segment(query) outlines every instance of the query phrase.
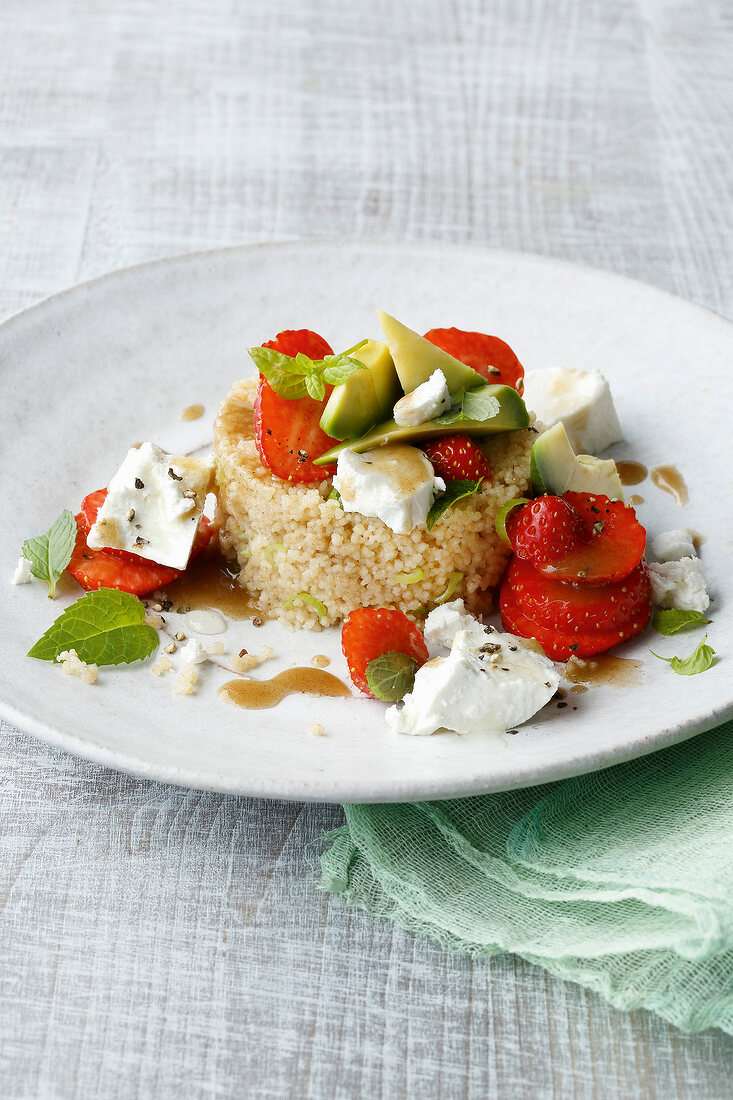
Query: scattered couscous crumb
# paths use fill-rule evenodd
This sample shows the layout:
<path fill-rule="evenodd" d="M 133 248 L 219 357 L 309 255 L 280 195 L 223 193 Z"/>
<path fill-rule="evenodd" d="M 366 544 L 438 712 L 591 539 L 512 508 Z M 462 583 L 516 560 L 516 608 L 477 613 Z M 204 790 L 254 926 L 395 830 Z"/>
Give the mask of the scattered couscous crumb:
<path fill-rule="evenodd" d="M 151 626 L 156 630 L 160 630 L 164 623 L 162 616 L 158 614 L 147 613 L 145 616 L 145 624 Z"/>
<path fill-rule="evenodd" d="M 240 673 L 245 673 L 274 657 L 274 650 L 269 646 L 265 645 L 261 649 L 258 655 L 250 654 L 244 649 L 239 654 L 232 657 L 231 662 L 234 671 Z"/>
<path fill-rule="evenodd" d="M 62 666 L 64 674 L 77 677 L 87 684 L 92 684 L 97 681 L 99 669 L 96 664 L 88 664 L 80 659 L 77 654 L 76 650 L 72 649 L 63 652 L 58 655 L 56 659 Z"/>
<path fill-rule="evenodd" d="M 172 641 L 164 647 L 164 652 L 168 654 L 172 654 L 176 652 L 177 648 L 177 645 L 175 641 Z"/>
<path fill-rule="evenodd" d="M 250 592 L 259 610 L 292 629 L 316 629 L 338 623 L 354 608 L 362 606 L 393 606 L 410 613 L 433 605 L 443 597 L 457 572 L 463 576 L 454 597 L 462 596 L 471 611 L 488 611 L 511 551 L 497 536 L 494 519 L 503 502 L 526 495 L 530 482 L 530 455 L 534 434 L 530 429 L 503 433 L 479 442 L 492 467 L 492 478 L 483 482 L 480 491 L 451 508 L 429 532 L 424 524 L 405 534 L 395 534 L 381 520 L 343 511 L 338 501 L 330 498 L 332 467 L 318 484 L 289 483 L 275 477 L 259 460 L 254 438 L 253 414 L 256 380 L 246 379 L 235 384 L 219 410 L 214 429 L 219 503 L 220 539 L 225 556 L 236 556 L 241 567 L 237 581 Z M 404 575 L 418 577 L 414 583 L 404 584 Z M 264 552 L 277 543 L 277 555 Z"/>
<path fill-rule="evenodd" d="M 188 695 L 193 695 L 195 692 L 195 688 L 198 682 L 198 675 L 196 667 L 193 663 L 185 664 L 179 675 L 174 689 L 177 694 Z"/>
<path fill-rule="evenodd" d="M 319 668 L 326 668 L 330 663 L 330 658 L 323 654 L 317 654 L 312 657 L 311 662 L 312 665 Z"/>
<path fill-rule="evenodd" d="M 225 651 L 225 647 L 223 642 L 217 641 L 207 648 L 207 652 L 209 656 L 218 656 L 223 655 Z"/>
<path fill-rule="evenodd" d="M 173 666 L 172 662 L 166 656 L 161 656 L 157 662 L 151 666 L 151 671 L 154 675 L 159 677 L 172 668 Z"/>
<path fill-rule="evenodd" d="M 307 728 L 308 733 L 314 736 L 323 736 L 325 733 L 325 727 L 321 724 L 316 722 L 312 722 Z"/>
<path fill-rule="evenodd" d="M 178 641 L 182 641 L 186 640 L 186 636 L 184 632 L 182 631 L 178 631 L 175 635 L 175 639 Z"/>

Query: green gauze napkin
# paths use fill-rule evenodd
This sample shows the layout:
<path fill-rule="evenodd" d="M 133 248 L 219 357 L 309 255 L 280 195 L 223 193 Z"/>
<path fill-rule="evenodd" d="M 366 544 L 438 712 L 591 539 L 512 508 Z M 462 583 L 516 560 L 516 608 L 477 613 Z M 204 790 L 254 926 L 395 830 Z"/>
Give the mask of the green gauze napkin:
<path fill-rule="evenodd" d="M 347 825 L 326 835 L 321 860 L 321 887 L 343 894 L 350 903 L 412 931 L 432 937 L 448 949 L 486 957 L 503 951 L 514 952 L 562 977 L 595 989 L 620 1009 L 648 1008 L 682 1029 L 694 1032 L 715 1026 L 733 1034 L 733 723 L 729 723 L 664 751 L 599 772 L 545 786 L 460 800 L 390 805 L 346 805 Z"/>

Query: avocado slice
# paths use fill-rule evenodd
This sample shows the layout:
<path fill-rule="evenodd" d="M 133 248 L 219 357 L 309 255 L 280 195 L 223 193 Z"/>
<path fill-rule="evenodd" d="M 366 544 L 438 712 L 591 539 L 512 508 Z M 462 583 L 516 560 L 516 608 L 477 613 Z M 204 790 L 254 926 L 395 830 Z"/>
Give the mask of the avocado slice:
<path fill-rule="evenodd" d="M 485 384 L 485 380 L 481 375 L 430 342 L 391 316 L 381 311 L 377 314 L 399 378 L 399 380 L 406 395 L 429 378 L 437 368 L 445 375 L 450 394 L 462 388 L 469 389 Z"/>
<path fill-rule="evenodd" d="M 361 453 L 384 444 L 400 442 L 416 442 L 453 433 L 458 433 L 473 436 L 486 436 L 526 428 L 529 424 L 529 417 L 522 398 L 512 387 L 500 385 L 487 386 L 487 393 L 496 398 L 499 404 L 499 410 L 493 418 L 481 420 L 464 419 L 450 426 L 431 420 L 418 425 L 401 427 L 392 419 L 376 426 L 369 432 L 359 438 L 348 440 L 332 448 L 314 460 L 316 465 L 328 465 L 336 463 L 339 454 L 346 449 Z"/>
<path fill-rule="evenodd" d="M 320 419 L 320 428 L 335 439 L 355 438 L 367 432 L 373 425 L 389 416 L 402 391 L 387 344 L 368 339 L 363 345 L 351 353 L 351 357 L 364 364 L 364 369 L 356 371 L 344 382 L 334 387 Z"/>
<path fill-rule="evenodd" d="M 560 495 L 567 491 L 585 492 L 605 495 L 611 498 L 624 499 L 622 485 L 615 463 L 612 459 L 602 460 L 590 455 L 575 454 L 569 441 L 565 427 L 560 421 L 537 438 L 531 453 L 531 478 L 534 489 L 541 494 Z"/>

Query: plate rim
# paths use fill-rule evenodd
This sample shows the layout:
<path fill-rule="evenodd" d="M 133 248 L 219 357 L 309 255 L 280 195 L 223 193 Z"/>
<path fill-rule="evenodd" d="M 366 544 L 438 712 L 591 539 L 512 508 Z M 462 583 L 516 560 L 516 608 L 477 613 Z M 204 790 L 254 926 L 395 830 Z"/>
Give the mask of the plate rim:
<path fill-rule="evenodd" d="M 648 745 L 649 735 L 628 742 L 616 750 L 601 749 L 603 759 L 597 759 L 593 753 L 558 764 L 541 764 L 534 770 L 525 768 L 516 784 L 499 777 L 493 784 L 485 777 L 464 777 L 453 786 L 442 784 L 439 776 L 429 782 L 422 779 L 420 796 L 403 789 L 366 797 L 364 787 L 340 784 L 338 796 L 321 789 L 300 788 L 290 779 L 253 777 L 244 784 L 240 775 L 235 782 L 217 769 L 195 772 L 171 763 L 163 765 L 95 743 L 63 731 L 0 697 L 0 716 L 41 741 L 93 763 L 141 778 L 194 789 L 246 796 L 317 802 L 384 801 L 397 802 L 416 797 L 426 800 L 468 796 L 526 787 L 598 770 L 668 747 L 705 731 L 733 718 L 733 697 L 727 705 L 660 729 Z M 546 254 L 431 239 L 406 240 L 348 237 L 314 237 L 255 242 L 184 252 L 115 269 L 49 295 L 11 315 L 0 323 L 0 338 L 12 335 L 14 330 L 60 300 L 114 280 L 150 270 L 205 262 L 207 258 L 237 254 L 247 255 L 324 247 L 346 250 L 352 248 L 406 252 L 437 250 L 524 264 L 535 263 L 544 267 L 562 267 L 612 284 L 636 286 L 695 312 L 699 310 L 706 323 L 717 323 L 728 336 L 733 335 L 733 323 L 716 311 L 649 283 L 622 274 Z"/>

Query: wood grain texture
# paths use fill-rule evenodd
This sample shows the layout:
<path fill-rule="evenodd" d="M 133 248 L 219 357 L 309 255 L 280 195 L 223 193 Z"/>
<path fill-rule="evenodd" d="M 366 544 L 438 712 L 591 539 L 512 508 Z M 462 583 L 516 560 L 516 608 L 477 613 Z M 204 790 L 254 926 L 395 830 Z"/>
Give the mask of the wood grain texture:
<path fill-rule="evenodd" d="M 726 0 L 418 0 L 410 4 L 324 0 L 5 0 L 0 9 L 0 315 L 5 316 L 60 288 L 126 264 L 200 248 L 292 236 L 426 237 L 545 252 L 642 278 L 733 317 L 731 106 L 733 102 L 733 18 Z M 0 1093 L 9 1100 L 25 1098 L 330 1097 L 724 1097 L 730 1095 L 733 1040 L 717 1033 L 685 1037 L 649 1014 L 622 1015 L 591 995 L 510 957 L 479 963 L 443 953 L 314 890 L 307 845 L 341 819 L 338 808 L 261 802 L 157 786 L 71 759 L 4 725 L 0 729 L 2 829 L 0 835 Z M 3 363 L 5 384 L 23 385 Z"/>

